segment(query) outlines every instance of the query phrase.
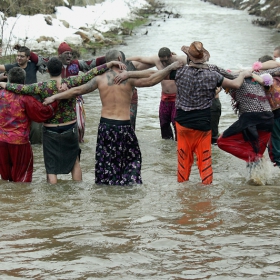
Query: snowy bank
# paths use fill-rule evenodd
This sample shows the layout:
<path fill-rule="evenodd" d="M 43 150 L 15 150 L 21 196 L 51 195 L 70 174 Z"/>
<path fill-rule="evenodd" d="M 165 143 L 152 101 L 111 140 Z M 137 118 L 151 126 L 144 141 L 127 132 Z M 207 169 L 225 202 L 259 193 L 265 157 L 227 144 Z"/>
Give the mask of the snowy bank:
<path fill-rule="evenodd" d="M 33 16 L 19 15 L 16 17 L 11 17 L 4 20 L 3 13 L 0 20 L 3 32 L 0 31 L 2 40 L 2 45 L 3 55 L 12 53 L 11 47 L 18 43 L 26 46 L 33 50 L 39 50 L 46 53 L 53 53 L 61 42 L 65 41 L 70 44 L 81 45 L 86 41 L 90 40 L 92 42 L 103 39 L 102 33 L 119 28 L 123 21 L 133 21 L 138 17 L 136 14 L 137 10 L 145 7 L 149 7 L 149 3 L 145 0 L 129 1 L 131 0 L 105 0 L 104 2 L 93 5 L 88 5 L 84 7 L 74 6 L 70 9 L 66 7 L 56 7 L 56 14 L 49 15 L 37 14 Z"/>

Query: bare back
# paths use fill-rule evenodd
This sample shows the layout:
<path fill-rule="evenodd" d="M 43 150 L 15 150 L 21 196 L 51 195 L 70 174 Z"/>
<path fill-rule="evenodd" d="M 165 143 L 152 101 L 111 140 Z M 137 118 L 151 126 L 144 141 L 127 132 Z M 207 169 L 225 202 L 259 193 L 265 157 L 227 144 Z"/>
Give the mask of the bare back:
<path fill-rule="evenodd" d="M 132 95 L 132 91 L 133 87 L 128 81 L 124 81 L 120 84 L 114 84 L 114 80 L 115 76 L 119 73 L 119 68 L 114 67 L 102 75 L 96 77 L 96 79 L 98 86 L 100 97 L 102 104 L 101 116 L 105 118 L 113 119 L 118 120 L 130 120 L 130 107 Z"/>

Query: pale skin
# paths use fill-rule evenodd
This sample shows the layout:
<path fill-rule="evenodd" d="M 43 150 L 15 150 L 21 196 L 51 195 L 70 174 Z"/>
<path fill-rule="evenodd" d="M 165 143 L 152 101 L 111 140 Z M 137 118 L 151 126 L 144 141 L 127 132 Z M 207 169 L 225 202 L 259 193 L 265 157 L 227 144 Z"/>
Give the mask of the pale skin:
<path fill-rule="evenodd" d="M 19 66 L 19 67 L 23 68 L 23 69 L 27 67 L 27 64 L 30 58 L 30 56 L 26 56 L 25 53 L 26 52 L 18 52 L 17 55 L 16 59 Z M 1 65 L 0 66 L 0 71 L 4 72 L 5 70 L 6 72 L 5 65 L 3 64 Z"/>
<path fill-rule="evenodd" d="M 252 74 L 252 78 L 260 84 L 263 85 L 263 78 L 260 76 L 253 73 Z"/>
<path fill-rule="evenodd" d="M 240 72 L 238 77 L 233 80 L 232 80 L 225 78 L 223 80 L 222 84 L 222 88 L 223 88 L 239 89 L 240 88 L 244 80 L 244 78 L 252 77 L 252 71 L 250 70 L 245 70 Z"/>
<path fill-rule="evenodd" d="M 135 59 L 136 60 L 143 62 L 148 62 L 152 63 L 158 68 L 162 69 L 172 61 L 179 61 L 183 63 L 183 65 L 189 64 L 190 65 L 194 65 L 192 61 L 188 61 L 188 57 L 186 55 L 182 56 L 179 56 L 172 52 L 170 57 L 165 57 L 161 58 L 157 56 L 145 57 L 139 57 L 141 56 L 127 58 L 131 61 Z M 118 83 L 129 78 L 141 78 L 145 77 L 144 74 L 145 72 L 132 73 L 124 71 L 118 75 L 114 80 Z M 175 83 L 173 80 L 169 80 L 165 79 L 167 80 L 162 81 L 162 84 L 168 82 L 172 86 L 172 90 L 176 90 L 176 94 L 177 92 L 177 88 Z M 199 64 L 195 64 L 196 69 L 197 68 L 208 68 L 207 64 L 200 63 Z M 181 50 L 186 54 L 187 54 L 186 50 L 187 52 L 188 47 L 182 45 Z"/>
<path fill-rule="evenodd" d="M 184 64 L 184 66 L 187 62 L 187 58 L 184 54 L 184 56 L 179 56 L 175 54 L 172 53 L 170 57 L 160 57 L 157 55 L 146 57 L 136 56 L 128 58 L 127 60 L 133 61 L 137 61 L 142 63 L 149 64 L 154 66 L 159 70 L 163 69 L 174 62 L 177 61 Z M 161 82 L 162 92 L 166 94 L 172 94 L 177 93 L 177 88 L 174 81 L 170 80 L 164 80 L 162 81 Z"/>
<path fill-rule="evenodd" d="M 140 71 L 140 70 L 144 70 L 154 67 L 154 65 L 149 64 L 140 62 L 138 61 L 131 61 L 135 67 L 136 69 Z"/>
<path fill-rule="evenodd" d="M 81 181 L 82 179 L 82 173 L 80 163 L 78 157 L 77 158 L 73 168 L 71 172 L 72 178 L 75 181 Z M 108 63 L 107 64 L 107 68 L 111 68 L 113 66 L 121 71 L 121 69 L 125 69 L 125 65 L 119 61 L 112 61 Z M 60 90 L 65 90 L 61 81 L 62 80 L 61 75 L 53 77 L 54 76 L 50 76 L 50 80 L 55 80 L 56 82 L 57 88 Z M 47 174 L 47 181 L 51 184 L 56 184 L 57 182 L 57 175 L 55 174 Z M 5 88 L 6 86 L 6 82 L 0 82 L 0 87 Z M 59 126 L 67 125 L 71 123 L 74 123 L 75 121 L 68 123 L 59 124 Z M 57 125 L 55 125 L 45 124 L 48 126 L 56 126 L 57 128 Z"/>
<path fill-rule="evenodd" d="M 132 78 L 122 82 L 121 84 L 116 84 L 114 81 L 115 77 L 123 70 L 113 66 L 110 70 L 103 74 L 95 77 L 87 83 L 81 86 L 67 90 L 67 91 L 54 95 L 45 99 L 44 104 L 48 104 L 53 102 L 52 100 L 68 99 L 82 94 L 86 94 L 98 89 L 102 105 L 101 113 L 101 117 L 117 120 L 130 120 L 130 107 L 133 87 L 150 87 L 160 82 L 172 71 L 182 67 L 182 63 L 176 62 L 161 70 L 155 71 L 147 78 Z M 149 71 L 151 74 L 150 70 L 144 70 L 139 72 Z M 131 71 L 134 73 L 139 71 Z"/>
<path fill-rule="evenodd" d="M 265 62 L 264 63 L 263 61 L 262 66 L 260 70 L 265 70 L 275 68 L 280 67 L 280 62 L 278 62 L 274 60 L 270 60 Z"/>
<path fill-rule="evenodd" d="M 223 80 L 222 86 L 223 88 L 227 88 L 238 89 L 242 85 L 244 78 L 253 76 L 252 75 L 252 70 L 242 70 L 244 71 L 239 71 L 239 75 L 236 79 L 232 80 L 225 78 Z M 115 82 L 118 83 L 120 83 L 125 80 L 131 78 L 140 78 L 147 77 L 147 72 L 143 71 L 121 71 L 115 78 Z M 216 91 L 216 92 L 218 95 L 221 90 L 220 86 Z M 152 71 L 154 70 L 149 70 Z"/>

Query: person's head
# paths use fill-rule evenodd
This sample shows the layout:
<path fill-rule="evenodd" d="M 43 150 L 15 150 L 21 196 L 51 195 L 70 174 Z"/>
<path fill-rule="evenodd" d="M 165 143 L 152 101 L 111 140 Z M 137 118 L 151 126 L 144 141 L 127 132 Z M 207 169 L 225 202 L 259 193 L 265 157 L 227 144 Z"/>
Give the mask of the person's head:
<path fill-rule="evenodd" d="M 61 75 L 63 65 L 61 60 L 57 57 L 51 57 L 47 63 L 47 68 L 50 75 L 50 76 L 55 77 L 59 77 L 57 76 Z"/>
<path fill-rule="evenodd" d="M 106 62 L 115 61 L 119 61 L 124 62 L 123 57 L 120 51 L 113 49 L 114 50 L 110 50 L 105 54 L 105 58 Z"/>
<path fill-rule="evenodd" d="M 158 55 L 158 56 L 163 66 L 165 67 L 171 64 L 172 62 L 171 57 L 172 59 L 172 54 L 169 48 L 165 47 L 163 47 L 159 50 Z"/>
<path fill-rule="evenodd" d="M 194 63 L 204 63 L 208 61 L 209 61 L 210 55 L 208 51 L 204 48 L 202 43 L 198 41 L 194 41 L 189 47 L 185 47 L 186 50 L 183 51 L 188 55 L 188 59 Z"/>
<path fill-rule="evenodd" d="M 273 54 L 273 59 L 276 60 L 278 58 L 280 58 L 280 46 L 279 46 L 275 48 Z"/>
<path fill-rule="evenodd" d="M 65 42 L 63 42 L 59 45 L 58 50 L 58 56 L 61 61 L 63 65 L 69 65 L 71 63 L 72 57 L 72 50 L 70 46 Z"/>
<path fill-rule="evenodd" d="M 20 67 L 15 67 L 10 70 L 9 69 L 8 76 L 8 81 L 11 83 L 24 84 L 25 82 L 26 74 L 25 70 Z"/>
<path fill-rule="evenodd" d="M 30 50 L 29 48 L 25 46 L 21 46 L 18 50 L 17 52 L 17 56 L 16 59 L 19 66 L 24 67 L 26 66 L 28 61 L 29 61 L 30 57 Z"/>
<path fill-rule="evenodd" d="M 273 60 L 273 57 L 269 55 L 265 55 L 261 57 L 257 60 L 262 63 L 263 63 L 270 60 Z"/>

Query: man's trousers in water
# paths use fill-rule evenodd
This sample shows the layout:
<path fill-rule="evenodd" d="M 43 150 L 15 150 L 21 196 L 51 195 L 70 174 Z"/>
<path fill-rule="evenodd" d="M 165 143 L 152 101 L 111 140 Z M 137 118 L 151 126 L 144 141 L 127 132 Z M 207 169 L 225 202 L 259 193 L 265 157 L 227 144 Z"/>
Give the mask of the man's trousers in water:
<path fill-rule="evenodd" d="M 168 139 L 177 140 L 176 133 L 175 119 L 176 113 L 175 102 L 175 98 L 176 94 L 163 94 L 162 92 L 162 96 L 159 107 L 159 116 L 161 132 L 162 139 Z M 171 125 L 172 125 L 174 130 L 174 135 L 173 133 Z"/>
<path fill-rule="evenodd" d="M 176 121 L 177 137 L 177 151 L 178 163 L 177 178 L 178 182 L 188 181 L 191 172 L 191 168 L 193 164 L 194 160 L 194 154 L 196 154 L 197 160 L 197 164 L 202 182 L 203 184 L 207 185 L 212 183 L 213 179 L 213 175 L 211 153 L 211 130 L 207 131 L 202 131 L 184 127 L 177 122 Z"/>

